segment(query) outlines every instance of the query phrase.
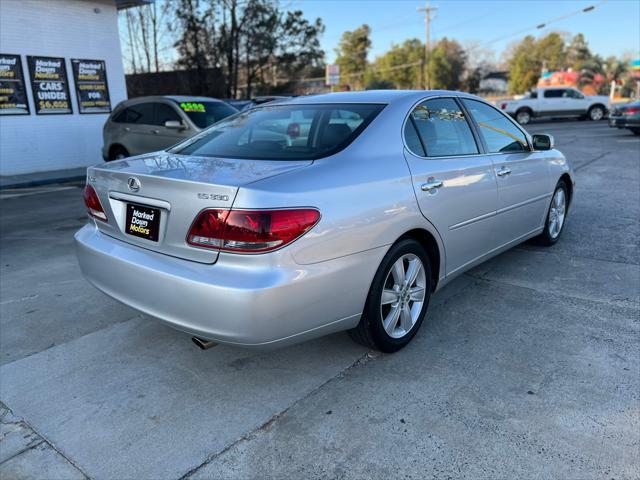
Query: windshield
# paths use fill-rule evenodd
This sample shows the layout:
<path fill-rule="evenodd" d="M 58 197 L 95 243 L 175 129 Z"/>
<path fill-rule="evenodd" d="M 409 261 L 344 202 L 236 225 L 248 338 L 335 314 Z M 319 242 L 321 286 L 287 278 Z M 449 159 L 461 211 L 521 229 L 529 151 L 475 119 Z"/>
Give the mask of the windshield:
<path fill-rule="evenodd" d="M 237 112 L 237 109 L 223 102 L 197 101 L 188 101 L 186 102 L 178 102 L 179 107 L 183 110 L 192 122 L 199 128 L 205 128 Z"/>
<path fill-rule="evenodd" d="M 277 105 L 260 107 L 239 113 L 219 123 L 200 134 L 174 148 L 171 152 L 186 155 L 265 160 L 298 160 L 315 159 L 335 153 L 344 148 L 355 139 L 382 109 L 384 105 L 362 104 L 325 104 L 321 105 Z"/>

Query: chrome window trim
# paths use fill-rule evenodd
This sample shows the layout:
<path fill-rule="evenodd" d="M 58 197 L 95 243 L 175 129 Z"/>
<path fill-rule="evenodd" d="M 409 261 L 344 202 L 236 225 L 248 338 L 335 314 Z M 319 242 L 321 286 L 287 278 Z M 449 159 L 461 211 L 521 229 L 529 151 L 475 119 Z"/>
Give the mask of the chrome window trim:
<path fill-rule="evenodd" d="M 532 139 L 530 134 L 525 130 L 510 116 L 499 109 L 495 106 L 488 102 L 480 99 L 465 97 L 459 97 L 459 99 L 465 108 L 466 109 L 463 100 L 470 100 L 485 104 L 494 109 L 504 117 L 513 125 L 524 135 L 527 142 L 528 150 L 523 151 L 519 152 L 485 152 L 489 155 L 503 154 L 524 153 L 531 153 L 535 151 L 532 146 Z M 473 120 L 475 125 L 476 121 L 471 112 L 470 111 L 469 114 Z M 478 131 L 479 135 L 482 134 Z"/>
<path fill-rule="evenodd" d="M 474 154 L 441 155 L 439 156 L 424 156 L 414 153 L 407 145 L 404 133 L 406 124 L 415 108 L 422 103 L 432 99 L 437 99 L 448 98 L 452 99 L 458 104 L 457 100 L 465 97 L 456 96 L 456 95 L 447 94 L 445 95 L 438 95 L 422 97 L 411 106 L 408 113 L 406 114 L 400 130 L 403 146 L 406 151 L 417 158 L 428 160 L 435 159 L 461 158 L 483 156 L 488 154 L 484 152 L 484 145 L 478 145 L 478 140 L 475 134 L 474 125 L 470 123 L 466 116 L 466 111 L 460 105 L 461 110 L 465 115 L 465 119 L 470 129 L 479 152 Z"/>

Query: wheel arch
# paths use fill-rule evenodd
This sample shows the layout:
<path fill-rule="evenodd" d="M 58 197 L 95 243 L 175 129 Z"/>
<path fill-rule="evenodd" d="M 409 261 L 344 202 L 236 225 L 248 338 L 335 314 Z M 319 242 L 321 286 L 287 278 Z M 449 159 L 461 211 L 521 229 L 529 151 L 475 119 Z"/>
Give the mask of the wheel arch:
<path fill-rule="evenodd" d="M 602 108 L 603 112 L 603 119 L 607 114 L 608 110 L 607 106 L 602 103 L 598 102 L 589 106 L 587 113 L 589 113 L 593 108 L 598 107 Z"/>
<path fill-rule="evenodd" d="M 517 108 L 515 114 L 516 115 L 519 113 L 517 112 L 527 111 L 530 113 L 531 117 L 534 117 L 534 111 L 531 107 L 527 105 L 524 105 Z"/>
<path fill-rule="evenodd" d="M 573 196 L 573 187 L 574 189 L 573 181 L 569 173 L 565 172 L 560 176 L 559 180 L 565 181 L 564 182 L 567 187 L 568 199 L 568 206 L 570 206 L 572 202 Z"/>
<path fill-rule="evenodd" d="M 114 143 L 110 145 L 108 152 L 108 158 L 111 158 L 111 156 L 116 149 L 122 149 L 129 153 L 130 153 L 128 149 L 123 145 L 120 143 Z"/>
<path fill-rule="evenodd" d="M 440 277 L 440 267 L 441 269 L 443 255 L 441 254 L 440 247 L 434 235 L 426 229 L 420 228 L 415 228 L 404 233 L 395 243 L 396 243 L 404 239 L 413 239 L 419 242 L 426 250 L 431 264 L 432 287 L 432 291 L 436 290 Z"/>

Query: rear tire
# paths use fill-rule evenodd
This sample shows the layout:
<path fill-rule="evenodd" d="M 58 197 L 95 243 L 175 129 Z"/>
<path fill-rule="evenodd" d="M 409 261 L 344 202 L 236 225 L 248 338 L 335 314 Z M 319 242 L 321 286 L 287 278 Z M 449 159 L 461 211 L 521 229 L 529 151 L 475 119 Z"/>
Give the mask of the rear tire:
<path fill-rule="evenodd" d="M 418 331 L 425 317 L 431 293 L 431 268 L 428 254 L 422 245 L 414 239 L 404 239 L 395 244 L 384 257 L 374 277 L 366 302 L 362 317 L 357 327 L 348 332 L 353 340 L 367 347 L 391 353 L 401 349 L 409 343 Z"/>
<path fill-rule="evenodd" d="M 524 108 L 517 111 L 515 117 L 516 120 L 518 124 L 524 125 L 529 124 L 531 120 L 532 114 L 532 113 L 529 109 L 525 108 Z"/>
<path fill-rule="evenodd" d="M 126 158 L 130 156 L 129 152 L 123 147 L 121 146 L 115 146 L 110 149 L 108 161 L 111 161 L 118 160 Z"/>
<path fill-rule="evenodd" d="M 534 239 L 537 244 L 544 246 L 552 246 L 558 241 L 563 231 L 567 216 L 569 203 L 568 188 L 564 180 L 560 180 L 556 186 L 547 214 L 545 222 L 545 227 L 542 233 Z"/>
<path fill-rule="evenodd" d="M 635 135 L 640 135 L 640 128 L 630 128 L 630 131 Z"/>

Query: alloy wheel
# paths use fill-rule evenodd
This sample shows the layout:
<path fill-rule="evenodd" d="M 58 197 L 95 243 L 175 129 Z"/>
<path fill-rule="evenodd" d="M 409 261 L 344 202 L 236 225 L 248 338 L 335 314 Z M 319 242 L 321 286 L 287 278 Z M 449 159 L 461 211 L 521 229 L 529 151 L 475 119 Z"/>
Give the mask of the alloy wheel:
<path fill-rule="evenodd" d="M 602 119 L 604 115 L 604 111 L 599 107 L 595 107 L 591 109 L 589 113 L 590 119 L 594 121 L 598 121 Z"/>
<path fill-rule="evenodd" d="M 566 204 L 566 196 L 564 191 L 562 188 L 558 188 L 555 193 L 552 200 L 548 218 L 548 226 L 549 234 L 554 241 L 559 235 L 565 222 Z"/>
<path fill-rule="evenodd" d="M 530 121 L 531 117 L 530 113 L 526 111 L 521 111 L 523 112 L 518 112 L 516 116 L 516 121 L 520 124 L 525 125 L 523 124 L 528 124 Z"/>
<path fill-rule="evenodd" d="M 401 338 L 408 334 L 416 323 L 422 310 L 426 295 L 426 277 L 424 265 L 418 256 L 410 253 L 399 257 L 391 268 L 385 280 L 380 302 L 381 315 L 384 329 L 389 336 L 396 339 Z"/>

